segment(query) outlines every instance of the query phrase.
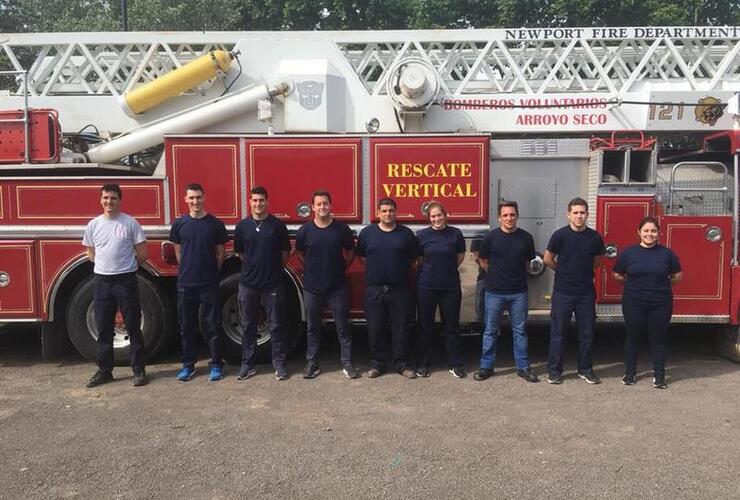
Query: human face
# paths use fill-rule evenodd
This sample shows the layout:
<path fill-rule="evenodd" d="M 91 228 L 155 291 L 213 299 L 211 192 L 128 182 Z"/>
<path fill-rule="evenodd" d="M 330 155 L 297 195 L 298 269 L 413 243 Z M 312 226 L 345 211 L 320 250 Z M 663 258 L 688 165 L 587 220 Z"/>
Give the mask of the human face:
<path fill-rule="evenodd" d="M 638 234 L 640 238 L 640 245 L 644 247 L 652 247 L 657 243 L 659 235 L 659 230 L 654 223 L 648 222 L 641 227 L 638 231 Z"/>
<path fill-rule="evenodd" d="M 588 212 L 586 206 L 582 205 L 575 205 L 570 207 L 567 216 L 571 228 L 576 231 L 581 231 L 586 228 L 586 222 L 588 218 Z"/>
<path fill-rule="evenodd" d="M 112 191 L 102 191 L 100 202 L 103 209 L 104 214 L 109 217 L 117 215 L 120 211 L 120 198 L 116 192 Z"/>
<path fill-rule="evenodd" d="M 315 214 L 315 218 L 324 220 L 329 218 L 331 215 L 331 203 L 327 196 L 314 196 L 312 203 L 312 208 Z"/>
<path fill-rule="evenodd" d="M 197 216 L 201 215 L 204 211 L 205 196 L 203 192 L 199 190 L 186 190 L 185 201 L 188 206 L 189 210 L 191 216 Z"/>
<path fill-rule="evenodd" d="M 501 230 L 508 233 L 516 231 L 518 215 L 516 209 L 513 207 L 504 206 L 506 207 L 502 207 L 498 219 Z"/>
<path fill-rule="evenodd" d="M 447 224 L 447 216 L 441 209 L 437 207 L 433 207 L 428 214 L 432 229 L 437 230 L 441 230 L 445 228 Z"/>
<path fill-rule="evenodd" d="M 380 205 L 378 212 L 378 218 L 381 224 L 385 226 L 390 227 L 394 226 L 396 222 L 396 208 L 392 205 Z"/>
<path fill-rule="evenodd" d="M 267 216 L 267 210 L 268 202 L 267 197 L 261 194 L 252 194 L 250 198 L 250 206 L 253 217 L 257 219 L 261 219 Z"/>

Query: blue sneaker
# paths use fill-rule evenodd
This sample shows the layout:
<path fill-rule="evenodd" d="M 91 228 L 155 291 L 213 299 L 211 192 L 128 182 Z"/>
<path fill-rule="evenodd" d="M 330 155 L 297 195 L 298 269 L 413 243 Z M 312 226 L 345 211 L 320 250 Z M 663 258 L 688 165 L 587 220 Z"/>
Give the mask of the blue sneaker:
<path fill-rule="evenodd" d="M 210 369 L 209 380 L 210 381 L 216 381 L 220 380 L 224 378 L 224 374 L 221 366 L 217 365 L 212 365 Z"/>
<path fill-rule="evenodd" d="M 195 374 L 195 370 L 193 366 L 183 366 L 176 376 L 177 380 L 182 382 L 186 382 L 192 379 Z"/>

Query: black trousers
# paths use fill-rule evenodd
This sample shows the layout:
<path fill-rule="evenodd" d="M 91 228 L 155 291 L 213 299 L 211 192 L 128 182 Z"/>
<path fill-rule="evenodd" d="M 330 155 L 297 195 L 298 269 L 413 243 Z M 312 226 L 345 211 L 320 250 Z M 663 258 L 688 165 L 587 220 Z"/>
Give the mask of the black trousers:
<path fill-rule="evenodd" d="M 433 331 L 436 309 L 439 308 L 445 339 L 445 350 L 450 368 L 463 367 L 463 361 L 460 352 L 459 322 L 461 302 L 461 290 L 435 290 L 420 288 L 417 291 L 418 318 L 420 327 L 417 342 L 417 358 L 420 365 L 430 365 L 433 345 Z"/>
<path fill-rule="evenodd" d="M 224 366 L 221 351 L 221 327 L 222 313 L 220 304 L 218 282 L 210 285 L 179 287 L 177 291 L 178 307 L 178 313 L 182 350 L 182 366 L 194 366 L 197 360 L 196 343 L 196 334 L 198 327 L 198 318 L 199 306 L 202 307 L 211 359 L 210 365 Z"/>
<path fill-rule="evenodd" d="M 409 331 L 408 327 L 410 298 L 408 289 L 404 287 L 399 287 L 375 285 L 367 285 L 365 293 L 365 308 L 371 356 L 370 367 L 384 371 L 389 352 L 389 345 L 392 346 L 393 364 L 395 370 L 400 372 L 409 367 L 408 360 Z M 387 323 L 390 323 L 390 336 L 386 327 Z"/>
<path fill-rule="evenodd" d="M 317 294 L 304 290 L 304 300 L 307 319 L 307 339 L 306 362 L 318 363 L 322 334 L 322 314 L 324 306 L 327 303 L 332 313 L 341 350 L 340 358 L 342 366 L 352 365 L 352 336 L 349 321 L 349 291 L 347 287 L 343 287 L 337 290 L 322 294 Z"/>
<path fill-rule="evenodd" d="M 632 299 L 625 295 L 622 302 L 623 313 L 625 322 L 625 375 L 630 378 L 635 376 L 637 364 L 637 354 L 640 342 L 644 337 L 648 337 L 653 363 L 653 374 L 656 379 L 663 380 L 665 376 L 665 364 L 667 348 L 667 333 L 672 313 L 672 302 L 659 305 L 655 305 Z"/>
<path fill-rule="evenodd" d="M 143 336 L 141 330 L 141 310 L 136 272 L 116 275 L 95 275 L 94 304 L 95 321 L 98 334 L 98 363 L 100 370 L 110 372 L 114 365 L 114 354 L 113 341 L 115 333 L 115 326 L 116 311 L 120 309 L 130 343 L 131 359 L 131 365 L 134 373 L 144 372 L 146 355 Z"/>

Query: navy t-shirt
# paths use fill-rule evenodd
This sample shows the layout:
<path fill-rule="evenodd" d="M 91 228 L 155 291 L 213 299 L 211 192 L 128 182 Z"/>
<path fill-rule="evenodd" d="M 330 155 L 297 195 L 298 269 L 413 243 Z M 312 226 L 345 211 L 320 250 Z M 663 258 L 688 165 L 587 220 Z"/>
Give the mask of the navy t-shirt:
<path fill-rule="evenodd" d="M 483 239 L 479 253 L 480 258 L 488 259 L 489 267 L 486 285 L 487 291 L 497 293 L 517 293 L 527 291 L 527 264 L 536 256 L 534 243 L 532 235 L 519 227 L 512 233 L 507 233 L 498 228 L 491 231 L 487 237 Z"/>
<path fill-rule="evenodd" d="M 208 285 L 218 283 L 220 276 L 215 250 L 215 246 L 225 244 L 228 240 L 228 235 L 224 223 L 208 212 L 203 218 L 194 218 L 186 214 L 175 220 L 171 228 L 169 240 L 180 245 L 180 251 L 179 274 L 177 283 L 179 287 Z"/>
<path fill-rule="evenodd" d="M 304 253 L 304 289 L 312 293 L 321 294 L 328 293 L 346 286 L 344 250 L 352 250 L 354 246 L 352 232 L 348 225 L 340 221 L 334 220 L 325 228 L 318 227 L 314 221 L 306 222 L 298 231 L 296 237 L 296 250 Z"/>
<path fill-rule="evenodd" d="M 439 231 L 430 227 L 418 231 L 416 235 L 418 240 L 418 253 L 423 259 L 418 274 L 418 287 L 435 290 L 454 290 L 460 288 L 460 280 L 457 261 L 458 254 L 466 252 L 465 241 L 461 231 L 457 227 L 447 226 Z"/>
<path fill-rule="evenodd" d="M 287 229 L 284 223 L 272 215 L 268 215 L 265 219 L 258 221 L 251 216 L 239 222 L 235 228 L 234 245 L 234 251 L 242 255 L 242 262 L 240 283 L 244 286 L 249 288 L 263 290 L 275 288 L 280 282 L 283 267 L 282 262 L 282 252 L 290 251 L 290 243 Z"/>
<path fill-rule="evenodd" d="M 657 244 L 652 247 L 646 248 L 638 244 L 627 248 L 619 254 L 614 267 L 614 272 L 627 275 L 624 290 L 624 296 L 632 300 L 658 305 L 671 302 L 673 298 L 670 280 L 670 275 L 675 274 L 681 271 L 680 263 L 676 254 L 666 247 Z"/>
<path fill-rule="evenodd" d="M 593 280 L 594 276 L 593 266 L 594 258 L 604 254 L 605 248 L 603 240 L 599 233 L 588 227 L 581 231 L 575 231 L 569 225 L 559 229 L 553 233 L 546 249 L 557 256 L 557 264 L 553 289 L 557 292 L 568 295 L 582 295 L 594 292 Z"/>
<path fill-rule="evenodd" d="M 411 262 L 416 258 L 417 246 L 416 239 L 412 231 L 408 228 L 399 224 L 391 231 L 386 232 L 380 229 L 378 224 L 373 224 L 364 228 L 360 233 L 358 240 L 357 252 L 359 256 L 365 257 L 365 277 L 367 285 L 390 285 L 404 287 L 409 285 Z"/>

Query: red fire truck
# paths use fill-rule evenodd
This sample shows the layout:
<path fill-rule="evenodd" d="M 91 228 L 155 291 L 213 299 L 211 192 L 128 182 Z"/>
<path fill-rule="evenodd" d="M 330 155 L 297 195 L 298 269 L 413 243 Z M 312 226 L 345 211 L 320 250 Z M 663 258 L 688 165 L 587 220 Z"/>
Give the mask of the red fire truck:
<path fill-rule="evenodd" d="M 151 258 L 140 269 L 144 337 L 154 356 L 174 333 L 173 285 L 177 272 L 167 234 L 174 219 L 185 212 L 184 186 L 195 181 L 205 186 L 209 210 L 231 228 L 248 214 L 247 191 L 261 184 L 270 191 L 270 210 L 294 230 L 310 216 L 310 193 L 319 187 L 331 190 L 336 215 L 357 231 L 373 221 L 376 201 L 385 195 L 397 199 L 399 220 L 415 229 L 425 224 L 424 204 L 433 198 L 443 202 L 471 245 L 496 222 L 496 202 L 508 198 L 520 202 L 520 225 L 533 234 L 541 253 L 553 231 L 565 223 L 566 201 L 578 195 L 589 200 L 592 224 L 604 237 L 608 251 L 597 273 L 597 313 L 600 322 L 620 322 L 620 285 L 609 276 L 614 257 L 636 240 L 636 222 L 645 215 L 660 216 L 664 242 L 680 255 L 686 279 L 675 288 L 674 322 L 718 324 L 726 356 L 739 358 L 740 267 L 738 263 L 738 194 L 740 27 L 518 29 L 438 31 L 3 34 L 2 45 L 7 69 L 0 79 L 0 322 L 40 322 L 44 355 L 52 355 L 71 342 L 85 356 L 94 357 L 96 336 L 92 304 L 92 272 L 80 242 L 84 225 L 100 212 L 99 187 L 113 181 L 123 186 L 123 208 L 145 226 Z M 238 360 L 240 343 L 236 296 L 239 265 L 229 248 L 221 282 L 228 356 Z M 547 319 L 553 277 L 538 257 L 530 264 L 530 318 Z M 464 324 L 471 332 L 477 330 L 476 291 L 479 270 L 471 251 L 461 266 Z M 296 339 L 303 319 L 300 262 L 291 258 L 284 277 L 289 290 L 288 326 Z M 349 269 L 353 319 L 362 322 L 363 269 L 358 261 Z M 129 354 L 126 326 L 119 320 L 116 330 L 116 359 L 124 363 Z M 258 343 L 264 355 L 270 338 L 262 329 Z"/>

